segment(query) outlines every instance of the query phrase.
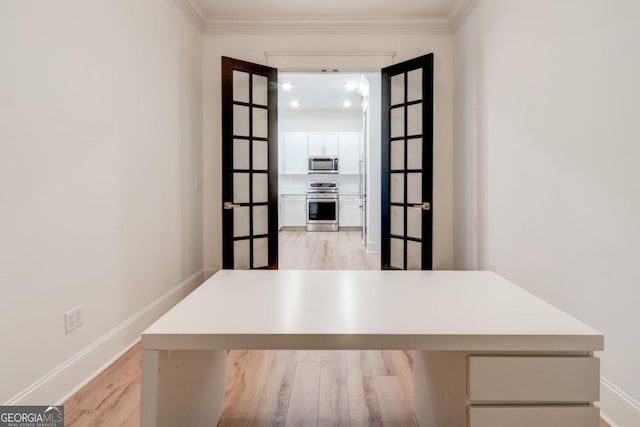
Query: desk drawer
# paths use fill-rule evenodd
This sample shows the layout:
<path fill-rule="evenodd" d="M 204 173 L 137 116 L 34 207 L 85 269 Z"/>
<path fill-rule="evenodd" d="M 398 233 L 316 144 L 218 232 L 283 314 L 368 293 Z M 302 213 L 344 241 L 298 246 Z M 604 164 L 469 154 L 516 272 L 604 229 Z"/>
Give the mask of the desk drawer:
<path fill-rule="evenodd" d="M 543 403 L 548 402 L 571 403 L 585 403 L 599 400 L 599 359 L 591 357 L 553 357 L 469 356 L 469 398 L 472 403 Z"/>
<path fill-rule="evenodd" d="M 559 407 L 542 406 L 536 407 L 470 407 L 469 412 L 469 427 L 509 427 L 513 426 L 522 427 L 599 427 L 599 409 L 593 406 Z"/>

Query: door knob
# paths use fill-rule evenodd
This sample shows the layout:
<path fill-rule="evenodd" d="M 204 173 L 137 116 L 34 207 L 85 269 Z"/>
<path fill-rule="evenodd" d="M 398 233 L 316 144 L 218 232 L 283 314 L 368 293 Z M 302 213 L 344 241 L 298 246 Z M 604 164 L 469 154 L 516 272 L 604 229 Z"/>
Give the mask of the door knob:
<path fill-rule="evenodd" d="M 235 204 L 231 202 L 225 202 L 224 205 L 224 209 L 228 210 L 232 209 L 236 207 L 240 207 L 240 205 L 239 204 Z"/>
<path fill-rule="evenodd" d="M 412 207 L 420 208 L 423 210 L 430 211 L 431 209 L 431 207 L 430 202 L 423 202 L 425 203 L 413 205 Z"/>

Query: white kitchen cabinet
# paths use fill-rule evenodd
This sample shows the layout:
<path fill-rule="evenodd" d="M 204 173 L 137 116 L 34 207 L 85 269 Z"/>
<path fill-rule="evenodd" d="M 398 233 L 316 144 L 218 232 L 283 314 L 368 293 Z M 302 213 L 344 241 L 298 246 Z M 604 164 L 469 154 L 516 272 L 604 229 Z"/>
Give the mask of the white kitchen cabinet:
<path fill-rule="evenodd" d="M 280 196 L 280 205 L 279 228 L 286 227 L 306 227 L 306 195 L 300 194 L 302 195 L 284 195 Z"/>
<path fill-rule="evenodd" d="M 308 156 L 312 157 L 319 156 L 339 156 L 339 134 L 336 132 L 310 132 L 308 135 Z"/>
<path fill-rule="evenodd" d="M 362 227 L 362 212 L 360 207 L 362 204 L 362 199 L 357 195 L 340 195 L 339 200 L 339 227 Z"/>
<path fill-rule="evenodd" d="M 308 159 L 307 148 L 308 134 L 305 132 L 284 132 L 282 135 L 282 165 L 280 173 L 285 174 L 307 174 L 307 167 Z"/>
<path fill-rule="evenodd" d="M 360 174 L 360 132 L 339 132 L 339 174 Z"/>

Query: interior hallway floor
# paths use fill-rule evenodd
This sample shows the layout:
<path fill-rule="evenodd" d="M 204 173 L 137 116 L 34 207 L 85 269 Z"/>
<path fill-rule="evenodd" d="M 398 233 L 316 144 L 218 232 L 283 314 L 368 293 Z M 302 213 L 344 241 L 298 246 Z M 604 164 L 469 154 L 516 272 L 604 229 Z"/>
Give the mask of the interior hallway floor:
<path fill-rule="evenodd" d="M 237 427 L 246 426 L 387 426 L 410 427 L 416 425 L 412 412 L 413 381 L 412 376 L 413 353 L 409 351 L 275 351 L 233 350 L 228 353 L 227 365 L 226 406 L 219 426 Z M 139 426 L 140 378 L 141 348 L 138 344 L 65 403 L 66 426 L 132 426 Z M 279 235 L 280 243 L 280 269 L 379 269 L 380 259 L 378 254 L 367 254 L 362 245 L 360 231 L 328 232 L 281 231 Z M 601 427 L 606 427 L 607 423 L 601 422 Z"/>

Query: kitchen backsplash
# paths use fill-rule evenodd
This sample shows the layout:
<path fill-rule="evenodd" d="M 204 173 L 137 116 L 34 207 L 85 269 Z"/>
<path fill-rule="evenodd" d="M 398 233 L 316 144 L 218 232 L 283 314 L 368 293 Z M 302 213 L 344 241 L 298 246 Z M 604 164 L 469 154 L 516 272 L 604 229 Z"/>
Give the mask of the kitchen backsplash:
<path fill-rule="evenodd" d="M 279 194 L 306 194 L 309 181 L 320 182 L 337 182 L 339 193 L 350 193 L 359 194 L 359 183 L 360 177 L 357 175 L 344 176 L 338 175 L 326 175 L 321 174 L 317 175 L 290 175 L 280 174 L 278 180 Z"/>

